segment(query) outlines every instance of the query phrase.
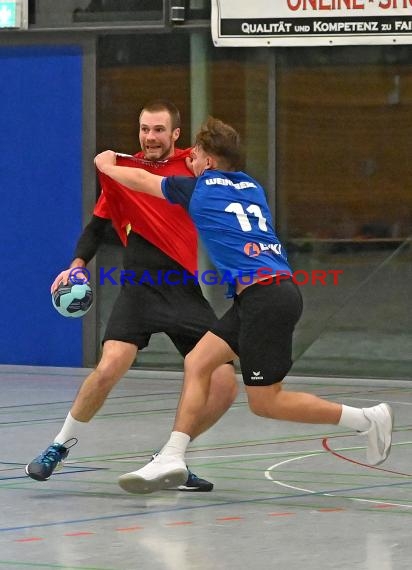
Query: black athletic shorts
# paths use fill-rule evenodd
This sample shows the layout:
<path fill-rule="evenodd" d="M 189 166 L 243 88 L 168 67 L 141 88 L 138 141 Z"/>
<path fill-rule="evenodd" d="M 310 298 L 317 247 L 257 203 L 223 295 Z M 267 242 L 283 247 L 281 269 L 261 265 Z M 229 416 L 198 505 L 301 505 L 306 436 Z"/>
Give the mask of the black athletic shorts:
<path fill-rule="evenodd" d="M 140 351 L 147 346 L 153 333 L 163 332 L 167 334 L 182 356 L 190 352 L 203 335 L 216 323 L 217 318 L 213 310 L 203 295 L 200 286 L 196 283 L 190 280 L 185 284 L 174 285 L 165 283 L 152 285 L 147 283 L 133 284 L 127 282 L 123 285 L 113 307 L 106 329 L 103 341 L 112 340 L 117 340 L 135 344 Z"/>
<path fill-rule="evenodd" d="M 249 386 L 266 386 L 282 381 L 292 366 L 292 340 L 294 328 L 301 315 L 303 306 L 301 294 L 298 286 L 290 279 L 280 281 L 280 282 L 265 280 L 250 286 L 245 289 L 236 297 L 232 306 L 211 330 L 216 335 L 226 341 L 239 358 L 244 383 Z"/>

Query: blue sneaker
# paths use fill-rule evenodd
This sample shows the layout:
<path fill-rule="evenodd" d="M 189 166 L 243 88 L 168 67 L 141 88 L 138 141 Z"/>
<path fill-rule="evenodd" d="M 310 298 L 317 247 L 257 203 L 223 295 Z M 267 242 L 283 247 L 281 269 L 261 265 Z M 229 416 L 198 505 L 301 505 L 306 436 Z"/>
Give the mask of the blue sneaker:
<path fill-rule="evenodd" d="M 179 491 L 194 492 L 209 492 L 213 490 L 214 485 L 210 482 L 197 476 L 188 469 L 188 478 L 185 484 L 178 486 Z"/>
<path fill-rule="evenodd" d="M 70 448 L 74 446 L 77 442 L 77 438 L 72 438 L 63 445 L 56 443 L 51 445 L 37 457 L 25 467 L 25 471 L 28 476 L 38 481 L 47 481 L 49 478 L 55 470 L 62 467 L 62 462 L 68 455 Z"/>

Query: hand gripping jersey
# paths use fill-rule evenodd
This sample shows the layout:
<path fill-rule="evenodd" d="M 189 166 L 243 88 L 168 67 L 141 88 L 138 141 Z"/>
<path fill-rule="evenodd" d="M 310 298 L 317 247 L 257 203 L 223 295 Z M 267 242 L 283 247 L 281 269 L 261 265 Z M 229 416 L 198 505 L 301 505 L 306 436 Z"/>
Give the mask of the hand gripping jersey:
<path fill-rule="evenodd" d="M 195 227 L 186 210 L 179 205 L 174 205 L 162 199 L 130 190 L 99 171 L 99 180 L 102 188 L 102 192 L 97 202 L 93 214 L 103 218 L 110 219 L 123 244 L 127 244 L 127 229 L 130 224 L 131 231 L 140 235 L 158 248 L 193 274 L 197 269 L 197 233 Z M 187 168 L 185 159 L 190 155 L 190 149 L 184 150 L 177 149 L 172 157 L 164 161 L 151 161 L 145 160 L 141 152 L 132 157 L 118 156 L 116 164 L 120 166 L 138 167 L 161 176 L 178 175 L 193 176 L 192 172 Z"/>
<path fill-rule="evenodd" d="M 207 250 L 217 269 L 224 276 L 230 275 L 232 284 L 228 292 L 233 295 L 235 278 L 244 284 L 251 283 L 250 276 L 264 278 L 270 275 L 293 273 L 287 261 L 287 255 L 274 230 L 272 219 L 263 188 L 253 179 L 243 172 L 226 172 L 214 170 L 209 170 L 196 179 L 175 176 L 162 179 L 162 191 L 167 200 L 173 203 L 182 205 L 187 209 L 197 228 Z"/>

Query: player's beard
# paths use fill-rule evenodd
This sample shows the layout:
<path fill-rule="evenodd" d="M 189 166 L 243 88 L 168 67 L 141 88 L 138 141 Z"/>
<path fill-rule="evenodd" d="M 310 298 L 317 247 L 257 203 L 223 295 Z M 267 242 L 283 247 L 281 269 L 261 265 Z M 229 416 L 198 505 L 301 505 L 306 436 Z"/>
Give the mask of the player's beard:
<path fill-rule="evenodd" d="M 151 148 L 151 145 L 145 145 L 144 150 L 144 155 L 147 160 L 160 161 L 166 160 L 168 158 L 173 154 L 173 149 L 171 144 L 166 147 L 162 145 L 155 146 L 155 148 Z"/>

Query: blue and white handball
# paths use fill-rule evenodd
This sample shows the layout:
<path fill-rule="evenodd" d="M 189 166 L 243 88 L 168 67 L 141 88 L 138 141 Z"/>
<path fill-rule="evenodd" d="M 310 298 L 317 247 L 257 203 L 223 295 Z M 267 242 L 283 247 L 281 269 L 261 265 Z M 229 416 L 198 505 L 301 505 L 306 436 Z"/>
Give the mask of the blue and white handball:
<path fill-rule="evenodd" d="M 74 284 L 70 282 L 66 285 L 61 284 L 53 294 L 52 292 L 52 302 L 54 307 L 62 316 L 67 317 L 76 318 L 83 317 L 90 309 L 93 303 L 93 292 L 88 283 L 84 283 Z"/>

